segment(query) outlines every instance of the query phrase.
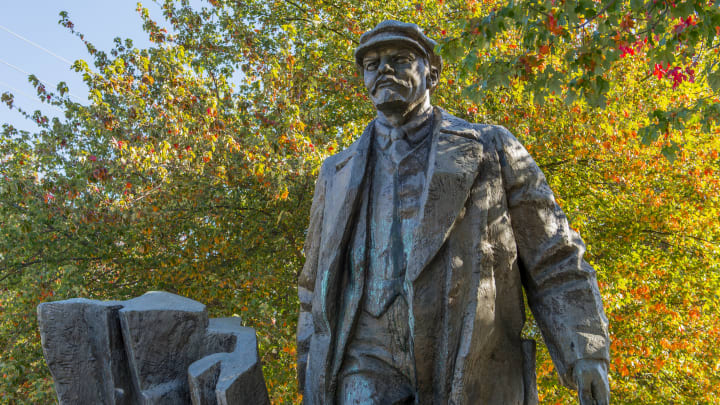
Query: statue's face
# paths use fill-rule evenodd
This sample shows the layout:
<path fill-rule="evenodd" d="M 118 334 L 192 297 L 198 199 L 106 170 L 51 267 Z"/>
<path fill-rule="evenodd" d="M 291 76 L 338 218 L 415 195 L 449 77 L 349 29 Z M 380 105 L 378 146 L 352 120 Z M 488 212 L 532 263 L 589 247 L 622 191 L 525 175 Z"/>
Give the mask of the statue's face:
<path fill-rule="evenodd" d="M 424 97 L 429 97 L 429 92 L 433 84 L 433 80 L 430 67 L 426 59 L 411 48 L 394 45 L 388 45 L 370 50 L 363 56 L 364 83 L 376 108 L 382 111 L 406 111 L 410 108 L 414 108 Z"/>

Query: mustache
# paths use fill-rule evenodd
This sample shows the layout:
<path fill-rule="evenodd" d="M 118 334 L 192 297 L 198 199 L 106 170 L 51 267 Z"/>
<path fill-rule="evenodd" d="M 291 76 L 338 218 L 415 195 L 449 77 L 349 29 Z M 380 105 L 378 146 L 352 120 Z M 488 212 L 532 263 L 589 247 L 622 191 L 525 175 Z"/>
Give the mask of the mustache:
<path fill-rule="evenodd" d="M 392 76 L 385 76 L 374 83 L 370 92 L 375 93 L 379 86 L 387 84 L 396 84 L 404 87 L 408 87 L 408 84 L 404 81 L 399 80 Z"/>

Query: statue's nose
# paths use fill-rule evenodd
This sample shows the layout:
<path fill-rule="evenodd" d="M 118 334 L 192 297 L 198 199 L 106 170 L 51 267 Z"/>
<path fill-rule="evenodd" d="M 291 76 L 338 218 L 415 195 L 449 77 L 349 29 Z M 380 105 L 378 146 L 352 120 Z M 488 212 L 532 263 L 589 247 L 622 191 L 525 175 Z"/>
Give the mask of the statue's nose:
<path fill-rule="evenodd" d="M 392 73 L 395 71 L 394 70 L 390 63 L 386 61 L 384 62 L 382 62 L 379 71 L 381 73 Z"/>

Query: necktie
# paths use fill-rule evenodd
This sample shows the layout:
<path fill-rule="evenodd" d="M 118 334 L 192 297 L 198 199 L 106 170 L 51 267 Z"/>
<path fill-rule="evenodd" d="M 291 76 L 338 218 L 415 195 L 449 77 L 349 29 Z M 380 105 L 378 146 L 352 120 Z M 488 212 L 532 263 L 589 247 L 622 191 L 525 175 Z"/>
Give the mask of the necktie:
<path fill-rule="evenodd" d="M 390 156 L 394 164 L 399 164 L 402 159 L 410 152 L 410 146 L 407 140 L 406 135 L 404 130 L 399 128 L 391 128 L 388 135 L 390 141 L 386 143 L 385 147 L 389 146 Z"/>

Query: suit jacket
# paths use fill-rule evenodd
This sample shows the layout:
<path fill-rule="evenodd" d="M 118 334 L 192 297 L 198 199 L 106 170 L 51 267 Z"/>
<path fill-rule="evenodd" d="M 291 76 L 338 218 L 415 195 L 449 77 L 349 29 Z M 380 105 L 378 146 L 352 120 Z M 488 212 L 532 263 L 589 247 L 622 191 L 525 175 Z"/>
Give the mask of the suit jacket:
<path fill-rule="evenodd" d="M 419 224 L 415 229 L 404 284 L 409 303 L 412 349 L 415 355 L 418 404 L 523 404 L 526 390 L 533 390 L 535 382 L 524 381 L 521 333 L 525 320 L 523 289 L 563 383 L 573 388 L 572 371 L 576 361 L 584 358 L 609 360 L 607 323 L 593 268 L 582 259 L 585 248 L 581 239 L 569 226 L 540 169 L 517 139 L 503 127 L 468 123 L 436 108 L 427 179 L 421 201 Z M 306 262 L 299 278 L 300 315 L 298 325 L 298 373 L 306 404 L 334 404 L 338 374 L 363 293 L 364 271 L 348 272 L 345 262 L 364 180 L 372 172 L 366 169 L 374 124 L 370 123 L 360 138 L 347 149 L 324 160 L 315 189 L 305 247 Z"/>

